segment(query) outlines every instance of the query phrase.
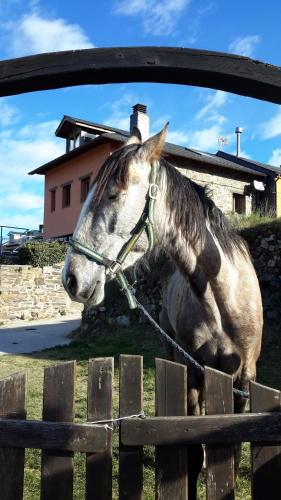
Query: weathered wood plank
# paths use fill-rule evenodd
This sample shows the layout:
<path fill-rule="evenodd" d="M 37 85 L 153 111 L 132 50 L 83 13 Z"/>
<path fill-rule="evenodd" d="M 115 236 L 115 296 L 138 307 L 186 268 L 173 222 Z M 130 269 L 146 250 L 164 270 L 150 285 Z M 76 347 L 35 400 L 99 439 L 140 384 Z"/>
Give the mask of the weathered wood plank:
<path fill-rule="evenodd" d="M 1 500 L 22 499 L 23 495 L 24 465 L 25 450 L 18 448 L 18 443 L 16 439 L 12 445 L 11 443 L 6 447 L 2 447 L 4 443 L 0 441 L 0 494 Z M 9 419 L 26 419 L 26 373 L 18 373 L 0 381 L 0 416 Z M 0 434 L 6 434 L 0 422 Z M 8 447 L 12 446 L 13 448 Z"/>
<path fill-rule="evenodd" d="M 173 499 L 182 500 L 186 500 L 188 496 L 187 467 L 187 450 L 186 446 L 161 446 L 156 448 L 156 489 L 155 491 L 157 500 L 169 500 Z M 156 359 L 156 416 L 187 415 L 187 370 L 186 366 L 161 359 Z"/>
<path fill-rule="evenodd" d="M 279 439 L 279 444 L 268 446 L 261 446 L 253 443 L 251 447 L 252 463 L 252 496 L 253 500 L 263 500 L 269 496 L 271 500 L 279 500 L 281 493 L 281 435 Z M 256 383 L 252 382 L 250 386 L 250 390 L 251 412 L 258 412 L 262 411 L 271 412 L 278 412 L 281 417 L 281 402 L 280 391 L 274 390 Z"/>
<path fill-rule="evenodd" d="M 206 445 L 207 485 L 206 495 L 207 500 L 233 500 L 235 496 L 234 490 L 235 486 L 234 473 L 234 447 L 227 445 Z M 207 415 L 212 415 L 219 414 L 219 418 L 224 414 L 229 414 L 233 413 L 233 381 L 231 376 L 205 366 L 205 410 Z"/>
<path fill-rule="evenodd" d="M 79 50 L 41 54 L 0 62 L 0 96 L 76 85 L 127 82 L 148 82 L 171 83 L 213 88 L 281 104 L 281 68 L 240 56 L 218 52 L 193 49 L 170 47 L 119 47 Z"/>
<path fill-rule="evenodd" d="M 88 421 L 104 420 L 112 418 L 112 389 L 114 369 L 114 358 L 97 358 L 89 361 L 88 386 Z M 108 445 L 106 451 L 103 453 L 87 455 L 86 464 L 86 500 L 110 500 L 112 497 L 112 431 L 108 428 Z"/>
<path fill-rule="evenodd" d="M 43 420 L 56 421 L 72 422 L 74 418 L 74 392 L 76 365 L 76 361 L 72 361 L 55 366 L 46 368 L 45 367 L 44 376 L 43 409 Z M 50 451 L 42 451 L 41 484 L 41 500 L 72 500 L 73 496 L 73 453 L 65 451 Z"/>
<path fill-rule="evenodd" d="M 199 417 L 151 417 L 144 419 L 132 420 L 123 422 L 121 432 L 121 439 L 123 444 L 129 446 L 154 445 L 189 444 L 203 443 L 208 444 L 221 444 L 247 442 L 281 442 L 281 414 L 273 413 L 274 414 L 264 413 L 256 414 L 250 413 L 241 415 L 223 415 L 219 417 L 210 415 Z"/>
<path fill-rule="evenodd" d="M 142 356 L 137 356 L 121 355 L 119 360 L 120 372 L 120 397 L 119 401 L 120 407 L 120 417 L 138 414 L 143 410 L 143 360 Z M 143 483 L 143 451 L 142 446 L 127 447 L 122 444 L 120 439 L 119 448 L 119 500 L 140 500 L 142 497 Z M 125 420 L 121 424 L 121 429 L 124 422 Z"/>
<path fill-rule="evenodd" d="M 69 452 L 102 453 L 107 449 L 108 443 L 107 430 L 102 427 L 83 424 L 75 424 L 60 422 L 46 422 L 27 420 L 9 420 L 0 418 L 0 446 L 3 447 L 33 448 L 45 450 L 64 450 Z"/>

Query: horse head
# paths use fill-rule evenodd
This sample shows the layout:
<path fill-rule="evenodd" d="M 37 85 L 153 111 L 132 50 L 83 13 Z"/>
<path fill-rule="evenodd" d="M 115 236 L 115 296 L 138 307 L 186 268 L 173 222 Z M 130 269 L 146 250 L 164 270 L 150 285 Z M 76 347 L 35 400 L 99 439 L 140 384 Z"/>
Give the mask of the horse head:
<path fill-rule="evenodd" d="M 167 125 L 161 132 L 150 138 L 142 144 L 139 131 L 135 128 L 133 133 L 124 146 L 109 156 L 101 168 L 95 182 L 91 188 L 82 208 L 73 236 L 73 244 L 68 250 L 62 275 L 63 285 L 72 299 L 77 301 L 94 305 L 100 303 L 104 297 L 104 287 L 107 279 L 113 278 L 113 273 L 109 272 L 111 263 L 116 263 L 117 258 L 132 238 L 139 226 L 144 223 L 143 219 L 147 217 L 146 208 L 148 206 L 151 181 L 151 166 L 160 156 L 165 141 Z M 148 248 L 148 242 L 144 231 L 140 235 L 130 250 L 121 268 L 125 269 L 135 264 L 146 252 Z M 90 251 L 93 250 L 98 258 L 91 258 Z"/>

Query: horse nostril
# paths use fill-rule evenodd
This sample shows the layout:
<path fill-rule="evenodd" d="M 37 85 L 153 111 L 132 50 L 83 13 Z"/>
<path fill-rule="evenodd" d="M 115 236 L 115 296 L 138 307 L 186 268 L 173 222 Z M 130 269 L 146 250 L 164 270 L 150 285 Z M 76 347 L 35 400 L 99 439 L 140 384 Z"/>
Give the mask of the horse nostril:
<path fill-rule="evenodd" d="M 71 273 L 69 273 L 67 278 L 66 285 L 69 291 L 72 296 L 76 296 L 77 292 L 78 285 L 77 282 L 75 275 Z"/>

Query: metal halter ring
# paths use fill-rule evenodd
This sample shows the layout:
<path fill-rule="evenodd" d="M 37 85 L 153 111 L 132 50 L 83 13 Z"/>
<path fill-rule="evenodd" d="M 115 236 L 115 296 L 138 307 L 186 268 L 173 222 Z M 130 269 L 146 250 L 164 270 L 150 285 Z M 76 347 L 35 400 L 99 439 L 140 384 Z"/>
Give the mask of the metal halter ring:
<path fill-rule="evenodd" d="M 159 186 L 157 184 L 153 183 L 152 182 L 149 186 L 149 190 L 148 195 L 150 199 L 157 200 L 159 193 Z"/>
<path fill-rule="evenodd" d="M 110 265 L 107 267 L 106 271 L 111 274 L 114 275 L 120 270 L 121 266 L 121 264 L 116 260 L 117 261 L 112 261 Z"/>

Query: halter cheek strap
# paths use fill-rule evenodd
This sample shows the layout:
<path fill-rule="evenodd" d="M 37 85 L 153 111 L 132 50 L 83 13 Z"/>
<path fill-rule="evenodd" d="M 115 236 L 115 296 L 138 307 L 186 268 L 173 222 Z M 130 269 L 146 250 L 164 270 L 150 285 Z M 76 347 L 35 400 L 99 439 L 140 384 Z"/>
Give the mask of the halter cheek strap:
<path fill-rule="evenodd" d="M 122 266 L 128 254 L 132 251 L 143 232 L 146 231 L 148 240 L 148 248 L 150 252 L 155 244 L 154 225 L 154 217 L 155 201 L 157 200 L 159 193 L 159 187 L 156 183 L 159 167 L 159 162 L 156 161 L 151 164 L 151 168 L 149 180 L 149 187 L 147 195 L 147 201 L 140 219 L 133 231 L 133 234 L 118 254 L 116 260 L 111 260 L 97 251 L 94 247 L 90 248 L 85 245 L 76 239 L 72 238 L 68 242 L 71 247 L 90 258 L 96 262 L 105 266 L 107 275 L 108 273 L 117 280 L 128 301 L 130 309 L 134 309 L 137 308 L 137 304 L 136 299 L 124 273 Z"/>

